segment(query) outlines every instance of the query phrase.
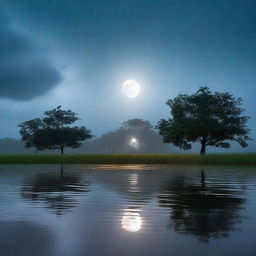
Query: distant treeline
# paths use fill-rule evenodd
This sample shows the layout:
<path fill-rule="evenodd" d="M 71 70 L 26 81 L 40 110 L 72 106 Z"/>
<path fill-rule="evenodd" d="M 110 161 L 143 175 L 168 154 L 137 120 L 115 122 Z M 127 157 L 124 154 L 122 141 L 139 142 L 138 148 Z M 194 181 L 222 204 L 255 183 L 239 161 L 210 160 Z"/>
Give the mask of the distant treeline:
<path fill-rule="evenodd" d="M 77 153 L 75 154 L 84 153 L 169 153 L 173 152 L 171 145 L 164 144 L 162 136 L 157 133 L 149 121 L 141 120 L 143 119 L 132 119 L 123 123 L 121 127 L 113 131 L 108 132 L 99 137 L 95 137 L 90 140 L 83 142 L 80 147 L 75 149 L 69 148 L 66 149 L 66 153 Z M 20 140 L 12 138 L 5 138 L 0 140 L 0 154 L 29 154 L 37 152 L 35 148 L 25 148 L 25 143 Z M 44 154 L 59 154 L 59 150 L 44 150 L 37 153 Z M 137 143 L 132 144 L 133 140 Z"/>
<path fill-rule="evenodd" d="M 35 152 L 35 150 L 31 148 L 25 148 L 25 143 L 17 139 L 13 138 L 2 138 L 4 139 L 0 139 L 0 154 L 30 154 L 34 152 Z"/>

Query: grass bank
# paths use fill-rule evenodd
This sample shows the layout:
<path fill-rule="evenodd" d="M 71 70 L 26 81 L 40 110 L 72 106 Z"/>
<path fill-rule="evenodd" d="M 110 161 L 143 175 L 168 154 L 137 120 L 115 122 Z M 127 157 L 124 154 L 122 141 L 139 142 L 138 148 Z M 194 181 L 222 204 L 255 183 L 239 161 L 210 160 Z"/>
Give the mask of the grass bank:
<path fill-rule="evenodd" d="M 25 155 L 0 155 L 0 164 L 56 164 L 60 163 L 71 164 L 165 164 L 210 165 L 252 165 L 256 166 L 256 153 L 238 153 L 236 154 L 211 154 L 204 156 L 189 154 L 76 154 L 62 155 L 41 155 L 37 154 Z"/>

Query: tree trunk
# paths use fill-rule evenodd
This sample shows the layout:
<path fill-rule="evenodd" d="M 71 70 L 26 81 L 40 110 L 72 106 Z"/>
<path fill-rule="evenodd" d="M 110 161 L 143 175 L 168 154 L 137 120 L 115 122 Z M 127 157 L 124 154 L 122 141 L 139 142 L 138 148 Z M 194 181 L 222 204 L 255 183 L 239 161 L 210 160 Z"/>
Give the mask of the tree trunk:
<path fill-rule="evenodd" d="M 203 140 L 201 143 L 201 149 L 200 153 L 201 155 L 205 155 L 206 153 L 206 142 Z"/>
<path fill-rule="evenodd" d="M 61 146 L 61 155 L 65 154 L 64 153 L 64 148 L 65 147 Z"/>

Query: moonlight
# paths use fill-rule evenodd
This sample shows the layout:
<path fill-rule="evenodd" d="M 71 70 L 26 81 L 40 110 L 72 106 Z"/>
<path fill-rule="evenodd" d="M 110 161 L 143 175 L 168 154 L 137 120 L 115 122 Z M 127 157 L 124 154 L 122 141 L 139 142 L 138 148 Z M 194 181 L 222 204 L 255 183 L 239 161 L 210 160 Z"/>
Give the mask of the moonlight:
<path fill-rule="evenodd" d="M 134 98 L 138 96 L 140 92 L 140 85 L 137 81 L 133 80 L 127 80 L 123 83 L 122 87 L 122 91 L 124 95 L 130 98 Z"/>

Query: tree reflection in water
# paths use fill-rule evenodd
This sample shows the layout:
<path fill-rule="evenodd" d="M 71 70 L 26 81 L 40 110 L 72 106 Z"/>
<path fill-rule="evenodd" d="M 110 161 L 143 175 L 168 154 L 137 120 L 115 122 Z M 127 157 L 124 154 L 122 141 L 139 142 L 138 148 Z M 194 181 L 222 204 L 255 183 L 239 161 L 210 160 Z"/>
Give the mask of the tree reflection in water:
<path fill-rule="evenodd" d="M 65 175 L 63 166 L 60 166 L 60 174 L 54 173 L 41 173 L 34 177 L 26 181 L 21 189 L 21 195 L 24 200 L 35 202 L 42 202 L 46 204 L 46 207 L 52 210 L 54 214 L 61 215 L 65 214 L 67 211 L 76 206 L 76 201 L 75 197 L 85 192 L 89 192 L 88 188 L 89 184 L 82 181 L 80 176 L 77 173 L 69 172 Z"/>
<path fill-rule="evenodd" d="M 208 185 L 205 181 L 205 175 L 203 170 L 201 173 L 201 184 L 196 185 L 187 180 L 185 176 L 180 176 L 167 182 L 163 187 L 159 199 L 160 206 L 165 207 L 169 207 L 171 210 L 170 218 L 171 222 L 169 226 L 173 227 L 176 232 L 186 234 L 190 234 L 198 238 L 202 242 L 208 243 L 211 238 L 223 238 L 228 237 L 230 233 L 237 230 L 236 225 L 237 223 L 241 222 L 243 217 L 241 213 L 242 206 L 245 202 L 245 200 L 242 196 L 242 191 L 234 188 L 236 186 L 228 184 L 227 186 L 216 184 Z"/>

